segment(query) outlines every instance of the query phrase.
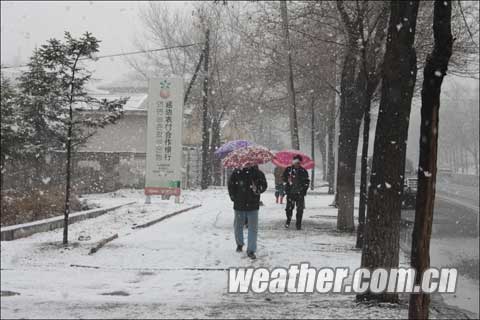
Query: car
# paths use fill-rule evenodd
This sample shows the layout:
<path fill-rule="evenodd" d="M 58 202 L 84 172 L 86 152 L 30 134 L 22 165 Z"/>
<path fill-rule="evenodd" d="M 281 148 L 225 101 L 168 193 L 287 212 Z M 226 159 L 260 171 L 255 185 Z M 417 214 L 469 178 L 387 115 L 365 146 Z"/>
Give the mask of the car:
<path fill-rule="evenodd" d="M 416 203 L 416 198 L 418 183 L 418 178 L 414 177 L 410 177 L 405 179 L 404 184 L 404 188 L 402 198 L 402 209 L 413 210 L 415 209 Z"/>

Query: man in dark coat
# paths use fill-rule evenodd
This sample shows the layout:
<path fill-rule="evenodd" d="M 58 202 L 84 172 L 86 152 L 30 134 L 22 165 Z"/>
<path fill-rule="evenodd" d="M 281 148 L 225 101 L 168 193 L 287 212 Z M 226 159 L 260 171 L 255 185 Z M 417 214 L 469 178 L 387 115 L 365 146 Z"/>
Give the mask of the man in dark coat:
<path fill-rule="evenodd" d="M 301 230 L 301 225 L 305 203 L 304 199 L 310 184 L 308 173 L 301 165 L 302 158 L 299 154 L 293 157 L 292 165 L 286 168 L 283 174 L 283 181 L 287 184 L 285 189 L 287 197 L 286 213 L 287 219 L 285 227 L 289 228 L 294 207 L 297 206 L 296 221 L 296 226 L 297 230 Z"/>
<path fill-rule="evenodd" d="M 237 246 L 237 252 L 241 252 L 244 244 L 243 237 L 243 226 L 246 218 L 248 218 L 248 240 L 247 255 L 252 259 L 256 258 L 255 254 L 257 243 L 258 219 L 258 212 L 260 204 L 260 194 L 264 192 L 267 188 L 267 182 L 264 173 L 258 169 L 258 165 L 241 169 L 235 169 L 230 177 L 228 185 L 228 189 L 230 197 L 234 204 L 234 211 L 235 215 L 234 222 L 234 226 L 235 238 Z"/>

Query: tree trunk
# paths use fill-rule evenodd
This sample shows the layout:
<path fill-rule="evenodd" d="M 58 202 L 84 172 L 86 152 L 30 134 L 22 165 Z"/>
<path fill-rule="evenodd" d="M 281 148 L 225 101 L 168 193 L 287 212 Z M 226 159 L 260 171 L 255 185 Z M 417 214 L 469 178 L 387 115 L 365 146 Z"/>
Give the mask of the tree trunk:
<path fill-rule="evenodd" d="M 300 144 L 298 131 L 297 112 L 294 83 L 294 79 L 292 63 L 291 50 L 289 35 L 288 18 L 287 5 L 286 1 L 281 1 L 280 4 L 281 13 L 283 30 L 284 34 L 284 47 L 286 54 L 286 59 L 288 70 L 287 83 L 287 88 L 289 100 L 290 108 L 290 123 L 291 143 L 292 149 L 299 150 L 300 148 Z"/>
<path fill-rule="evenodd" d="M 365 219 L 365 214 L 367 202 L 367 189 L 368 149 L 369 141 L 370 119 L 371 97 L 367 97 L 366 101 L 366 105 L 364 117 L 363 128 L 363 142 L 362 146 L 361 167 L 360 197 L 359 207 L 358 224 L 357 235 L 356 248 L 362 248 L 363 246 L 364 233 Z"/>
<path fill-rule="evenodd" d="M 434 32 L 434 47 L 432 53 L 427 57 L 423 75 L 421 118 L 420 135 L 420 151 L 418 173 L 418 185 L 414 228 L 412 236 L 411 265 L 416 270 L 415 285 L 421 284 L 421 278 L 424 271 L 430 267 L 430 260 L 429 251 L 434 207 L 437 164 L 438 130 L 441 86 L 448 67 L 449 60 L 452 54 L 453 38 L 451 32 L 451 1 L 437 0 L 434 4 L 433 28 Z M 429 294 L 410 294 L 409 319 L 428 319 L 430 298 Z"/>
<path fill-rule="evenodd" d="M 475 175 L 478 176 L 479 176 L 479 161 L 478 156 L 479 150 L 478 145 L 475 146 L 474 155 L 473 153 L 474 157 L 475 171 Z"/>
<path fill-rule="evenodd" d="M 453 171 L 454 173 L 458 173 L 458 159 L 457 155 L 458 151 L 457 153 L 458 148 L 459 147 L 455 146 L 453 148 Z"/>
<path fill-rule="evenodd" d="M 328 164 L 327 153 L 326 134 L 318 134 L 317 137 L 318 145 L 322 160 L 322 180 L 327 181 L 328 181 L 327 175 L 328 173 L 328 168 L 327 170 Z"/>
<path fill-rule="evenodd" d="M 359 135 L 359 131 L 363 115 L 363 96 L 365 92 L 367 83 L 365 77 L 361 76 L 362 69 L 357 60 L 360 53 L 358 42 L 360 35 L 355 26 L 361 17 L 357 18 L 355 24 L 351 19 L 345 7 L 343 1 L 337 1 L 336 5 L 345 27 L 347 43 L 345 49 L 345 54 L 342 68 L 340 88 L 340 106 L 338 148 L 336 179 L 336 203 L 338 207 L 337 222 L 337 230 L 349 232 L 354 231 L 354 210 L 355 178 Z"/>
<path fill-rule="evenodd" d="M 213 173 L 213 185 L 217 186 L 221 186 L 221 163 L 219 159 L 214 156 L 214 153 L 220 145 L 220 121 L 214 119 L 212 122 L 211 136 L 210 155 L 212 165 L 211 169 Z"/>
<path fill-rule="evenodd" d="M 327 140 L 328 154 L 328 167 L 327 172 L 328 172 L 327 176 L 328 184 L 328 194 L 335 194 L 335 155 L 334 151 L 335 135 L 335 99 L 330 102 L 330 106 L 328 114 Z"/>
<path fill-rule="evenodd" d="M 198 63 L 195 70 L 188 87 L 185 93 L 184 98 L 184 105 L 186 105 L 187 104 L 189 95 L 192 87 L 196 79 L 201 66 L 203 60 L 204 52 L 202 52 L 199 59 Z"/>
<path fill-rule="evenodd" d="M 81 54 L 81 50 L 76 58 L 72 68 L 72 75 L 70 81 L 69 113 L 69 119 L 67 130 L 66 153 L 66 173 L 65 198 L 64 215 L 63 238 L 63 244 L 66 245 L 68 244 L 68 225 L 70 209 L 71 178 L 71 162 L 73 126 L 73 113 L 74 91 L 74 87 L 76 67 Z"/>
<path fill-rule="evenodd" d="M 315 161 L 315 125 L 314 106 L 314 98 L 312 95 L 311 108 L 311 156 L 313 161 Z M 312 169 L 311 180 L 311 190 L 314 190 L 315 172 L 315 165 Z"/>
<path fill-rule="evenodd" d="M 209 145 L 209 141 L 210 135 L 208 130 L 210 125 L 208 117 L 208 97 L 209 75 L 208 71 L 209 57 L 209 35 L 210 31 L 207 28 L 205 37 L 206 37 L 205 45 L 204 64 L 204 72 L 203 95 L 202 120 L 203 121 L 202 134 L 202 164 L 201 187 L 202 190 L 207 189 L 210 184 L 211 177 L 210 176 Z"/>
<path fill-rule="evenodd" d="M 350 44 L 343 66 L 341 85 L 340 120 L 340 130 L 338 143 L 337 190 L 338 194 L 337 199 L 338 210 L 337 221 L 337 230 L 349 232 L 354 231 L 354 206 L 355 184 L 355 177 L 360 124 L 363 114 L 363 108 L 361 103 L 366 84 L 364 77 L 358 77 L 355 80 L 355 75 L 358 71 L 355 56 L 356 49 L 355 44 Z M 357 81 L 361 83 L 356 84 Z"/>
<path fill-rule="evenodd" d="M 416 77 L 416 55 L 414 47 L 415 30 L 419 3 L 415 1 L 391 1 L 386 53 L 384 59 L 385 68 L 382 68 L 382 86 L 379 113 L 375 137 L 373 161 L 368 200 L 367 217 L 361 266 L 369 269 L 382 268 L 389 269 L 398 268 L 399 256 L 399 239 L 401 204 L 405 166 L 406 145 L 411 104 Z M 357 296 L 357 300 L 378 300 L 384 302 L 398 302 L 398 295 L 390 293 L 377 294 L 369 292 Z"/>
<path fill-rule="evenodd" d="M 357 151 L 359 136 L 359 120 L 350 118 L 346 115 L 340 119 L 340 131 L 338 155 L 337 183 L 338 201 L 337 230 L 349 232 L 354 231 L 354 206 L 355 184 L 355 178 L 357 155 Z"/>
<path fill-rule="evenodd" d="M 68 225 L 70 209 L 70 203 L 71 181 L 71 151 L 72 147 L 71 142 L 72 136 L 72 132 L 73 114 L 72 105 L 70 105 L 69 116 L 70 124 L 69 122 L 68 128 L 66 148 L 66 171 L 65 200 L 64 215 L 63 238 L 63 244 L 66 245 L 68 244 Z"/>

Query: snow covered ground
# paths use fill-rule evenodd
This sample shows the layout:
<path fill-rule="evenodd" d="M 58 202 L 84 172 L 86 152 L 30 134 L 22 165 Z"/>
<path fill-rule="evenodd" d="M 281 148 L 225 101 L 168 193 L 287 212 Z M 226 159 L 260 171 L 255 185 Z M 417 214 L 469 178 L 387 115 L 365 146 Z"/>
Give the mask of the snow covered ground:
<path fill-rule="evenodd" d="M 407 318 L 407 305 L 364 305 L 356 303 L 353 294 L 227 294 L 227 268 L 245 266 L 286 267 L 293 263 L 307 262 L 316 267 L 348 267 L 352 270 L 358 268 L 360 263 L 360 252 L 354 248 L 355 238 L 353 234 L 340 234 L 335 231 L 336 210 L 328 206 L 334 199 L 330 195 L 311 195 L 307 197 L 304 218 L 304 230 L 284 229 L 284 206 L 275 203 L 274 195 L 270 190 L 261 198 L 266 205 L 260 208 L 259 221 L 258 259 L 252 262 L 244 253 L 236 253 L 232 228 L 233 220 L 232 206 L 225 190 L 186 191 L 180 204 L 154 197 L 152 205 L 144 205 L 142 191 L 122 190 L 114 194 L 88 195 L 88 200 L 105 205 L 120 200 L 137 199 L 136 203 L 97 218 L 70 225 L 71 244 L 67 250 L 60 245 L 61 229 L 10 242 L 1 242 L 1 289 L 19 294 L 2 297 L 1 318 L 170 318 L 242 318 L 246 317 L 281 318 Z M 199 203 L 203 206 L 143 229 L 132 229 L 131 227 L 169 213 Z M 119 237 L 93 255 L 87 255 L 93 242 L 116 233 Z M 80 234 L 91 239 L 86 241 L 78 241 Z"/>

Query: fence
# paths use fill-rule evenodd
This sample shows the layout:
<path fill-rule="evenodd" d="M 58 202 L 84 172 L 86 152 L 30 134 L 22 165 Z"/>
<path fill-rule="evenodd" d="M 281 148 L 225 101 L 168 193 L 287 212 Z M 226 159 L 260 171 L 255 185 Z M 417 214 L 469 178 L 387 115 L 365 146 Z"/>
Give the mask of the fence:
<path fill-rule="evenodd" d="M 77 194 L 110 192 L 123 188 L 133 188 L 140 189 L 145 186 L 145 164 L 146 154 L 134 152 L 78 152 L 73 155 L 72 168 L 72 186 Z M 53 152 L 42 158 L 16 159 L 10 159 L 5 163 L 2 190 L 28 191 L 32 189 L 56 185 L 61 185 L 65 183 L 65 169 L 66 165 L 65 152 Z M 182 188 L 192 189 L 198 187 L 200 183 L 201 157 L 199 148 L 195 146 L 183 147 Z"/>

